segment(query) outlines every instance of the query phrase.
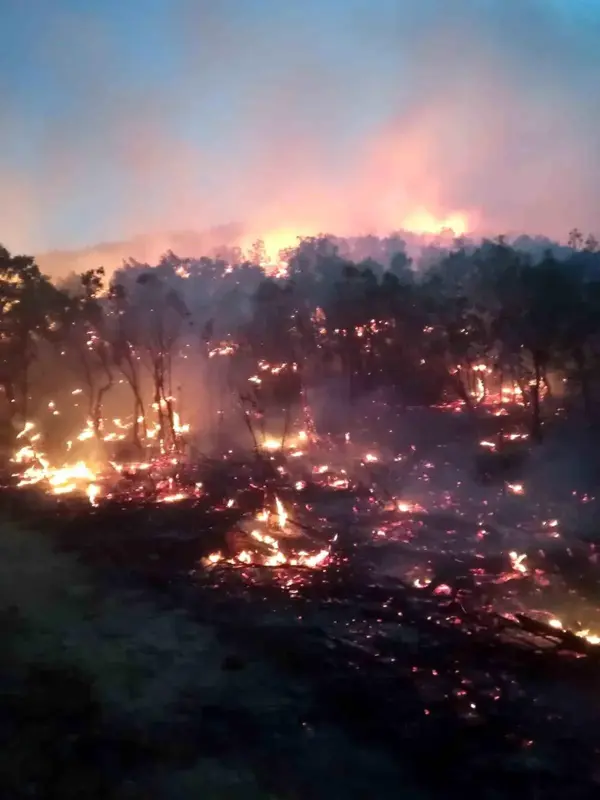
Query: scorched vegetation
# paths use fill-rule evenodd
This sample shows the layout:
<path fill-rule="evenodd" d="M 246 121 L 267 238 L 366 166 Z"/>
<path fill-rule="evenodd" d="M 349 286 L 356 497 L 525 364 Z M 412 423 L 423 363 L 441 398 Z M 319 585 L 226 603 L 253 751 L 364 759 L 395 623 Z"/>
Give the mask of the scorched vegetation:
<path fill-rule="evenodd" d="M 108 278 L 100 268 L 54 285 L 29 258 L 0 251 L 0 369 L 4 527 L 1 532 L 4 623 L 10 655 L 5 677 L 11 693 L 9 720 L 23 720 L 35 705 L 51 703 L 21 744 L 7 747 L 8 796 L 109 796 L 193 797 L 248 797 L 331 798 L 397 797 L 399 784 L 438 796 L 589 797 L 597 781 L 598 705 L 593 689 L 600 651 L 595 493 L 600 472 L 600 258 L 596 241 L 573 230 L 567 246 L 525 238 L 515 241 L 430 240 L 414 253 L 401 238 L 304 239 L 269 265 L 259 241 L 246 258 L 233 248 L 199 259 L 167 254 L 154 266 L 129 261 Z M 73 707 L 44 698 L 73 695 Z M 52 773 L 46 751 L 63 766 Z M 87 766 L 67 777 L 82 757 Z"/>

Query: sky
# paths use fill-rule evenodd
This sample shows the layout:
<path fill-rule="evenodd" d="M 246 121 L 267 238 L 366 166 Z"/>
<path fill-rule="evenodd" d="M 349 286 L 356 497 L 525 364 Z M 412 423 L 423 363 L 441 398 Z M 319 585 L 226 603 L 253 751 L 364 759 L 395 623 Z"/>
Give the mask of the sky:
<path fill-rule="evenodd" d="M 253 237 L 274 232 L 355 234 L 388 232 L 420 218 L 465 220 L 475 232 L 525 232 L 563 238 L 574 225 L 600 234 L 600 0 L 0 0 L 0 241 L 13 250 L 77 249 L 147 234 L 164 236 L 174 230 L 197 230 L 237 221 Z"/>

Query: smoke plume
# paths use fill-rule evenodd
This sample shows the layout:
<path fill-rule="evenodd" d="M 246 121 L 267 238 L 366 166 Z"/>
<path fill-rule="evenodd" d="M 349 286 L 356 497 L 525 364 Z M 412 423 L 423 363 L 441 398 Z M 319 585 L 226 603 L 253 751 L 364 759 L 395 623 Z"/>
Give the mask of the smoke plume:
<path fill-rule="evenodd" d="M 169 247 L 181 249 L 182 238 L 194 251 L 206 246 L 207 235 L 195 236 L 218 225 L 239 224 L 244 244 L 261 235 L 275 247 L 293 244 L 295 236 L 328 231 L 340 235 L 387 232 L 404 227 L 426 229 L 446 221 L 478 233 L 525 232 L 563 238 L 572 226 L 594 231 L 600 196 L 600 108 L 596 88 L 600 77 L 599 14 L 584 0 L 387 0 L 225 0 L 215 4 L 200 0 L 152 0 L 142 8 L 113 1 L 77 8 L 71 2 L 39 0 L 24 7 L 8 3 L 3 26 L 8 44 L 0 58 L 0 240 L 12 249 L 51 253 L 40 261 L 53 274 L 102 263 L 110 269 L 128 255 L 151 261 Z M 116 242 L 96 249 L 95 242 Z"/>

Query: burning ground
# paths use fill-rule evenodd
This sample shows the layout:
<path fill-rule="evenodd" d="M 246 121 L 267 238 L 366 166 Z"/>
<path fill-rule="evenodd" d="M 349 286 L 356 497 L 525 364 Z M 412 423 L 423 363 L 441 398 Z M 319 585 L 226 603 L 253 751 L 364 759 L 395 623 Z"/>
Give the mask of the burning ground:
<path fill-rule="evenodd" d="M 61 659 L 92 675 L 109 731 L 121 731 L 135 752 L 130 763 L 113 765 L 112 780 L 148 787 L 144 764 L 170 740 L 170 748 L 153 769 L 165 796 L 186 796 L 199 785 L 214 785 L 215 796 L 330 796 L 332 781 L 346 797 L 396 797 L 399 780 L 418 796 L 470 790 L 491 798 L 505 794 L 590 797 L 596 783 L 598 638 L 593 623 L 598 619 L 595 544 L 581 535 L 583 513 L 595 504 L 591 497 L 547 497 L 548 477 L 532 464 L 522 480 L 480 485 L 464 466 L 464 442 L 429 444 L 442 424 L 451 439 L 464 435 L 459 412 L 453 408 L 406 412 L 400 417 L 418 444 L 396 452 L 388 436 L 385 446 L 291 434 L 288 446 L 267 439 L 256 453 L 165 465 L 159 461 L 105 483 L 94 474 L 98 494 L 90 498 L 85 489 L 56 494 L 57 482 L 10 490 L 4 499 L 14 518 L 39 534 L 10 530 L 12 547 L 48 548 L 50 540 L 88 565 L 85 570 L 44 549 L 39 603 L 29 600 L 24 586 L 40 582 L 37 572 L 18 578 L 20 616 L 50 640 L 42 659 L 56 659 L 57 638 L 68 643 Z M 64 619 L 47 621 L 42 606 L 55 581 L 97 616 L 91 633 L 71 607 Z M 113 648 L 121 648 L 116 675 L 104 665 L 114 660 Z M 139 745 L 140 729 L 153 732 L 149 744 Z M 424 438 L 413 433 L 422 426 L 430 431 Z"/>

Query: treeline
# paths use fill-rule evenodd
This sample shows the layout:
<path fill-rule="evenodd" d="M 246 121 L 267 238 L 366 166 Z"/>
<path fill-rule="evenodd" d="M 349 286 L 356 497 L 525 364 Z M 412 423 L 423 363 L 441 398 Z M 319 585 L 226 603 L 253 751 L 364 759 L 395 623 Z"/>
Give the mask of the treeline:
<path fill-rule="evenodd" d="M 388 254 L 385 265 L 369 257 L 356 262 L 348 258 L 349 246 L 326 237 L 301 240 L 296 248 L 281 255 L 287 266 L 285 277 L 268 278 L 260 262 L 263 252 L 258 242 L 250 259 L 233 264 L 220 258 L 189 259 L 168 252 L 156 267 L 129 261 L 107 281 L 102 267 L 53 285 L 29 256 L 15 256 L 0 247 L 0 386 L 8 428 L 14 432 L 67 386 L 80 386 L 83 412 L 95 437 L 102 434 L 104 406 L 113 392 L 127 388 L 132 442 L 141 444 L 152 414 L 160 440 L 176 446 L 179 431 L 174 397 L 181 382 L 198 370 L 209 389 L 258 407 L 304 401 L 304 389 L 334 376 L 346 383 L 348 402 L 385 387 L 400 404 L 433 404 L 458 399 L 472 411 L 498 386 L 509 381 L 519 389 L 520 402 L 529 410 L 532 436 L 541 438 L 543 426 L 543 396 L 560 390 L 562 403 L 581 410 L 592 425 L 600 418 L 600 260 L 596 239 L 572 232 L 567 246 L 533 254 L 502 238 L 477 244 L 456 240 L 451 247 L 428 246 L 425 265 L 415 266 L 400 238 L 374 243 Z M 218 397 L 206 409 L 207 416 L 223 416 Z"/>

